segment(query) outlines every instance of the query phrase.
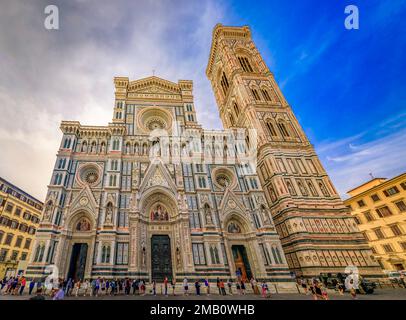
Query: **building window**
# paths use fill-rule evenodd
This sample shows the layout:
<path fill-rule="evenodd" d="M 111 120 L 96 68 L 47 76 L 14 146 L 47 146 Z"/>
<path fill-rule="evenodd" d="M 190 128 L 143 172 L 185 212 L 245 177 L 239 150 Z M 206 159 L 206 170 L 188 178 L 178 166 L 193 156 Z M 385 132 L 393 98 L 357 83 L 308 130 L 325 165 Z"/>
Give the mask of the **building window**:
<path fill-rule="evenodd" d="M 372 196 L 371 194 L 371 199 L 375 202 L 379 201 L 380 199 L 378 195 L 377 194 L 373 194 Z"/>
<path fill-rule="evenodd" d="M 18 255 L 18 251 L 12 251 L 12 253 L 10 259 L 10 260 L 15 261 L 17 260 Z"/>
<path fill-rule="evenodd" d="M 375 220 L 373 216 L 370 212 L 365 212 L 364 215 L 367 221 L 369 222 Z"/>
<path fill-rule="evenodd" d="M 266 125 L 270 135 L 273 136 L 277 136 L 276 130 L 275 129 L 272 123 L 268 120 L 266 123 Z"/>
<path fill-rule="evenodd" d="M 374 229 L 375 234 L 378 239 L 382 239 L 385 238 L 385 237 L 381 229 L 377 228 L 378 229 Z"/>
<path fill-rule="evenodd" d="M 403 182 L 399 185 L 401 186 L 403 190 L 406 190 L 406 182 Z"/>
<path fill-rule="evenodd" d="M 26 261 L 27 257 L 27 253 L 26 252 L 22 252 L 20 258 L 21 261 Z"/>
<path fill-rule="evenodd" d="M 401 242 L 399 243 L 402 249 L 406 251 L 406 240 L 405 242 Z"/>
<path fill-rule="evenodd" d="M 279 121 L 278 126 L 281 132 L 284 137 L 290 137 L 290 135 L 286 128 L 285 124 L 281 122 L 280 123 Z"/>
<path fill-rule="evenodd" d="M 274 260 L 277 264 L 281 264 L 283 263 L 280 253 L 279 248 L 275 247 L 272 247 L 272 252 Z"/>
<path fill-rule="evenodd" d="M 28 238 L 25 240 L 24 249 L 29 249 L 31 244 L 31 239 Z"/>
<path fill-rule="evenodd" d="M 248 58 L 244 57 L 238 57 L 239 62 L 242 68 L 245 72 L 253 72 L 253 70 L 249 62 Z"/>
<path fill-rule="evenodd" d="M 7 204 L 6 208 L 5 209 L 6 212 L 11 213 L 13 209 L 13 205 L 11 204 Z"/>
<path fill-rule="evenodd" d="M 406 210 L 406 205 L 404 201 L 402 200 L 403 201 L 399 201 L 395 203 L 400 212 L 405 212 Z"/>
<path fill-rule="evenodd" d="M 256 101 L 259 101 L 260 99 L 260 97 L 257 90 L 254 88 L 252 88 L 251 91 Z"/>
<path fill-rule="evenodd" d="M 128 263 L 128 243 L 117 243 L 116 260 L 116 264 L 121 265 L 129 264 Z"/>
<path fill-rule="evenodd" d="M 18 207 L 15 209 L 14 215 L 19 217 L 21 215 L 22 209 Z"/>
<path fill-rule="evenodd" d="M 359 226 L 361 223 L 361 219 L 360 221 L 359 217 L 354 216 L 354 219 Z"/>
<path fill-rule="evenodd" d="M 270 102 L 271 100 L 270 96 L 267 90 L 266 89 L 262 89 L 261 91 L 266 101 Z"/>
<path fill-rule="evenodd" d="M 391 231 L 393 232 L 394 236 L 398 236 L 402 235 L 402 232 L 400 228 L 397 224 L 392 224 L 394 225 L 390 225 Z"/>
<path fill-rule="evenodd" d="M 371 247 L 371 250 L 373 254 L 377 254 L 377 251 L 375 247 Z"/>
<path fill-rule="evenodd" d="M 358 202 L 357 200 L 357 203 L 360 208 L 365 206 L 365 202 L 363 200 L 359 200 Z"/>
<path fill-rule="evenodd" d="M 395 186 L 393 187 L 392 187 L 388 189 L 383 191 L 383 193 L 386 194 L 384 195 L 388 197 L 396 194 L 400 192 L 399 191 L 397 187 Z"/>
<path fill-rule="evenodd" d="M 13 234 L 7 234 L 4 244 L 7 245 L 11 245 L 12 240 L 13 238 Z"/>
<path fill-rule="evenodd" d="M 386 244 L 382 245 L 382 246 L 385 251 L 385 252 L 389 253 L 394 252 L 393 247 L 389 244 Z"/>
<path fill-rule="evenodd" d="M 0 262 L 4 262 L 6 259 L 8 251 L 7 249 L 1 249 L 0 254 Z"/>
<path fill-rule="evenodd" d="M 206 180 L 205 177 L 201 176 L 198 177 L 198 182 L 199 188 L 207 188 Z"/>
<path fill-rule="evenodd" d="M 261 251 L 265 265 L 269 265 L 271 264 L 271 260 L 268 250 L 264 244 L 260 243 L 259 245 L 261 249 Z"/>
<path fill-rule="evenodd" d="M 192 229 L 201 228 L 200 219 L 199 213 L 197 212 L 190 212 L 189 216 L 190 222 L 190 228 Z"/>
<path fill-rule="evenodd" d="M 206 261 L 204 249 L 204 244 L 202 243 L 192 243 L 192 247 L 194 262 L 195 265 L 205 265 L 206 263 Z"/>
<path fill-rule="evenodd" d="M 23 237 L 19 236 L 19 238 L 18 236 L 15 243 L 15 247 L 20 248 L 22 243 Z"/>
<path fill-rule="evenodd" d="M 379 217 L 384 218 L 382 217 L 387 217 L 392 215 L 392 213 L 388 207 L 387 206 L 383 206 L 385 207 L 377 208 L 376 211 Z"/>
<path fill-rule="evenodd" d="M 224 95 L 228 95 L 227 94 L 229 87 L 229 83 L 227 78 L 224 72 L 222 73 L 221 82 L 221 86 L 223 90 Z"/>
<path fill-rule="evenodd" d="M 250 181 L 250 185 L 251 189 L 258 189 L 258 184 L 256 178 L 250 178 L 249 181 Z"/>
<path fill-rule="evenodd" d="M 102 252 L 101 263 L 109 263 L 110 261 L 110 253 L 111 249 L 109 245 L 104 245 L 102 248 Z"/>

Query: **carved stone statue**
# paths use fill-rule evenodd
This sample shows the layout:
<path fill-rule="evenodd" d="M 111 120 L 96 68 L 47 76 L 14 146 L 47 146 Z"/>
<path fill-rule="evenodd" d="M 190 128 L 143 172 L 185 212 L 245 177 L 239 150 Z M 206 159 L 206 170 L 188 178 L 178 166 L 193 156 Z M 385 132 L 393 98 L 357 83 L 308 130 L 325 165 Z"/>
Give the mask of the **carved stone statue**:
<path fill-rule="evenodd" d="M 212 225 L 213 223 L 211 212 L 211 210 L 209 206 L 207 205 L 205 205 L 204 210 L 204 217 L 205 215 L 206 222 L 208 225 Z"/>
<path fill-rule="evenodd" d="M 145 266 L 146 264 L 146 250 L 144 246 L 142 249 L 142 266 Z"/>
<path fill-rule="evenodd" d="M 53 204 L 51 200 L 47 203 L 47 204 L 45 208 L 44 217 L 44 221 L 50 221 L 53 209 Z"/>
<path fill-rule="evenodd" d="M 181 256 L 179 247 L 177 247 L 176 250 L 176 264 L 179 269 L 181 266 Z"/>
<path fill-rule="evenodd" d="M 107 224 L 111 224 L 112 222 L 113 211 L 113 207 L 111 203 L 112 202 L 109 202 L 106 208 L 105 223 Z"/>

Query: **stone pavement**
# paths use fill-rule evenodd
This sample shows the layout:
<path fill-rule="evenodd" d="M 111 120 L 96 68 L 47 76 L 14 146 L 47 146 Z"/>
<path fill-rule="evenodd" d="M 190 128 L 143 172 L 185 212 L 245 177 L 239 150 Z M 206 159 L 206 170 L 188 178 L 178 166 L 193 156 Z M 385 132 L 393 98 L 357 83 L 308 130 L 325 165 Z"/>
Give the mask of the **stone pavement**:
<path fill-rule="evenodd" d="M 180 295 L 173 296 L 173 295 L 166 296 L 159 294 L 156 297 L 151 294 L 146 294 L 145 296 L 135 295 L 130 295 L 116 295 L 118 296 L 103 295 L 96 297 L 81 297 L 83 296 L 75 297 L 66 297 L 65 300 L 197 300 L 257 300 L 255 299 L 263 300 L 265 299 L 260 296 L 252 294 L 240 295 L 231 295 L 221 296 L 217 294 L 212 294 L 208 296 L 204 294 L 197 296 L 194 294 L 189 294 L 188 296 Z M 399 288 L 397 289 L 379 289 L 375 290 L 374 294 L 368 295 L 358 295 L 357 300 L 406 300 L 406 289 Z M 298 293 L 283 293 L 275 294 L 277 293 L 271 295 L 270 300 L 313 300 L 312 296 Z M 342 296 L 335 292 L 330 292 L 329 296 L 330 300 L 352 300 L 351 296 L 347 292 Z M 30 297 L 26 294 L 22 296 L 12 296 L 2 294 L 4 295 L 0 295 L 0 300 L 26 300 Z M 48 296 L 47 299 L 51 299 Z"/>

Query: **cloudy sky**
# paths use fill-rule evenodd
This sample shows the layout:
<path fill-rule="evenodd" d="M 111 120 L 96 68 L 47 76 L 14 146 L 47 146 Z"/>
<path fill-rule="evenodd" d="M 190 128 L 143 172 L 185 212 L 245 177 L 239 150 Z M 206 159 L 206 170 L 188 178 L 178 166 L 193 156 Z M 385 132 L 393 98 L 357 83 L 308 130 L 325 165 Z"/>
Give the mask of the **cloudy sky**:
<path fill-rule="evenodd" d="M 210 48 L 212 29 L 218 22 L 228 25 L 250 25 L 256 43 L 266 62 L 271 69 L 304 129 L 319 153 L 322 161 L 340 193 L 344 196 L 346 191 L 369 179 L 369 175 L 390 177 L 406 171 L 406 64 L 404 56 L 406 51 L 406 4 L 405 0 L 331 1 L 302 0 L 266 1 L 247 1 L 139 0 L 135 1 L 75 0 L 64 1 L 34 0 L 0 0 L 0 175 L 40 199 L 44 199 L 61 136 L 59 126 L 60 120 L 79 120 L 82 124 L 105 125 L 111 120 L 113 104 L 113 76 L 125 76 L 134 79 L 150 76 L 154 69 L 156 75 L 175 82 L 179 79 L 190 79 L 194 81 L 195 101 L 199 121 L 207 128 L 222 128 L 213 96 L 205 71 Z M 360 11 L 360 30 L 347 31 L 344 27 L 344 7 L 348 4 L 357 4 Z M 59 7 L 60 30 L 45 30 L 44 25 L 44 9 L 50 3 Z"/>

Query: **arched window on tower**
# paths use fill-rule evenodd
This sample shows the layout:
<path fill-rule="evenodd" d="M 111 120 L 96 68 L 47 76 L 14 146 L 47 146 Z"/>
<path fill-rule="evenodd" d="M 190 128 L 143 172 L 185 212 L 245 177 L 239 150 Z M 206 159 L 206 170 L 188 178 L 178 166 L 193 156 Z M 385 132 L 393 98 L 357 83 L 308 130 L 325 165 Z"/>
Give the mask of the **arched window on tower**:
<path fill-rule="evenodd" d="M 232 113 L 230 113 L 229 116 L 230 126 L 234 126 L 235 124 L 234 118 Z"/>
<path fill-rule="evenodd" d="M 275 129 L 271 121 L 269 119 L 266 123 L 266 125 L 270 135 L 273 136 L 277 136 L 276 130 Z"/>
<path fill-rule="evenodd" d="M 238 55 L 238 59 L 240 64 L 242 68 L 245 72 L 253 72 L 253 70 L 250 63 L 248 58 L 247 57 L 239 56 Z"/>
<path fill-rule="evenodd" d="M 256 101 L 259 101 L 260 99 L 259 93 L 258 93 L 257 89 L 253 88 L 251 88 L 251 91 Z"/>
<path fill-rule="evenodd" d="M 271 100 L 271 98 L 269 94 L 267 89 L 261 89 L 261 91 L 266 101 L 270 102 Z"/>
<path fill-rule="evenodd" d="M 229 83 L 227 78 L 224 72 L 223 71 L 222 75 L 220 83 L 221 83 L 221 86 L 223 90 L 224 95 L 228 95 L 227 94 L 229 87 Z"/>
<path fill-rule="evenodd" d="M 278 125 L 279 128 L 281 132 L 284 137 L 290 137 L 290 135 L 287 129 L 286 128 L 285 124 L 283 122 L 279 122 Z"/>

